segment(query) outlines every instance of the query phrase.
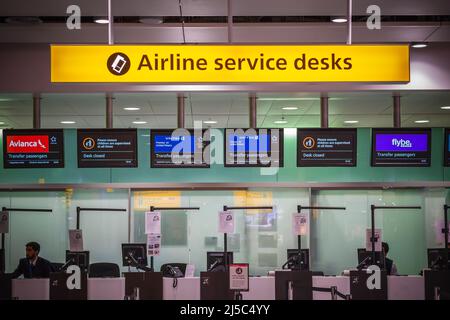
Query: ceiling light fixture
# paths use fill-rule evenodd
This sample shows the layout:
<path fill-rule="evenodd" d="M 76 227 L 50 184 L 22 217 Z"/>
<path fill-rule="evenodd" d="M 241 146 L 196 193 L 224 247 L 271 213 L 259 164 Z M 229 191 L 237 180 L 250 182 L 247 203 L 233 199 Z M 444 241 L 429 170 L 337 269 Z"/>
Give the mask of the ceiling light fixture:
<path fill-rule="evenodd" d="M 444 106 L 440 108 L 443 110 L 450 110 L 450 106 Z"/>
<path fill-rule="evenodd" d="M 60 121 L 61 124 L 74 124 L 77 122 L 68 120 L 66 121 L 65 119 L 64 121 Z"/>
<path fill-rule="evenodd" d="M 137 111 L 141 109 L 142 108 L 136 107 L 125 107 L 124 110 L 129 111 Z"/>
<path fill-rule="evenodd" d="M 344 23 L 348 22 L 347 18 L 341 17 L 336 17 L 331 20 L 334 23 Z"/>
<path fill-rule="evenodd" d="M 415 43 L 411 45 L 413 49 L 414 48 L 418 49 L 425 48 L 429 45 L 425 43 Z"/>
<path fill-rule="evenodd" d="M 202 122 L 205 124 L 217 124 L 217 121 L 211 120 L 206 120 Z"/>
<path fill-rule="evenodd" d="M 357 120 L 347 120 L 345 121 L 344 122 L 344 123 L 349 124 L 355 124 L 360 122 Z"/>
<path fill-rule="evenodd" d="M 431 121 L 427 120 L 417 120 L 413 122 L 416 122 L 414 123 L 421 124 L 428 123 Z"/>
<path fill-rule="evenodd" d="M 96 18 L 94 21 L 95 23 L 100 24 L 108 24 L 109 22 L 110 21 L 106 18 Z"/>
<path fill-rule="evenodd" d="M 282 110 L 289 110 L 287 111 L 294 110 L 298 110 L 298 107 L 289 106 L 287 107 L 283 107 Z"/>
<path fill-rule="evenodd" d="M 133 121 L 133 124 L 139 124 L 137 125 L 143 124 L 147 124 L 147 122 L 145 121 Z"/>
<path fill-rule="evenodd" d="M 274 121 L 274 124 L 287 124 L 288 122 L 288 120 L 287 122 L 283 116 L 281 119 L 282 120 L 278 120 Z"/>

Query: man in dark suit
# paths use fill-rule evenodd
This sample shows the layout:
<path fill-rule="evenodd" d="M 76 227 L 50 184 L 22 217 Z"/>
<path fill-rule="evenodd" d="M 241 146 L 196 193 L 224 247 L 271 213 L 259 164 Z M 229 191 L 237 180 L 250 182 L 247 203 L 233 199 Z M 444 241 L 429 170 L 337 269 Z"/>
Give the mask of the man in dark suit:
<path fill-rule="evenodd" d="M 26 258 L 21 259 L 17 268 L 12 274 L 12 278 L 17 278 L 22 275 L 26 278 L 49 278 L 49 275 L 52 270 L 50 262 L 43 258 L 39 257 L 40 245 L 36 242 L 30 242 L 26 244 Z"/>
<path fill-rule="evenodd" d="M 389 247 L 388 243 L 384 242 L 382 242 L 382 248 L 386 258 L 385 259 L 387 275 L 398 275 L 397 268 L 393 260 L 392 260 L 386 257 L 389 251 Z"/>

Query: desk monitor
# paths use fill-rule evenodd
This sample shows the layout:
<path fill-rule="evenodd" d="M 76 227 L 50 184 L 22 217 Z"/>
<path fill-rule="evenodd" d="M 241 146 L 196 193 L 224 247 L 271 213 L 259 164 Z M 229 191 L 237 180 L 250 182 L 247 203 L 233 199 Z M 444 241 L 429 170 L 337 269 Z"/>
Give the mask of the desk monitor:
<path fill-rule="evenodd" d="M 81 251 L 77 252 L 68 250 L 66 250 L 66 264 L 70 266 L 71 265 L 78 265 L 83 271 L 87 272 L 89 265 L 89 251 Z"/>
<path fill-rule="evenodd" d="M 293 270 L 303 270 L 308 271 L 310 266 L 309 265 L 309 249 L 301 249 L 299 255 L 299 250 L 297 249 L 287 249 L 287 268 Z"/>
<path fill-rule="evenodd" d="M 148 263 L 146 249 L 146 243 L 123 243 L 122 246 L 122 262 L 124 267 L 147 266 Z"/>
<path fill-rule="evenodd" d="M 445 249 L 443 248 L 430 248 L 427 250 L 428 262 L 428 267 L 433 270 L 443 270 L 449 267 L 450 267 L 450 255 L 447 262 L 447 266 L 445 263 Z"/>
<path fill-rule="evenodd" d="M 207 252 L 207 270 L 212 272 L 213 271 L 225 271 L 225 265 L 224 252 Z M 233 261 L 233 252 L 227 252 L 227 263 L 232 265 Z"/>
<path fill-rule="evenodd" d="M 386 270 L 385 263 L 385 254 L 382 252 L 375 252 L 375 263 L 372 262 L 372 251 L 368 251 L 367 252 L 365 248 L 358 248 L 357 250 L 358 260 L 358 264 L 357 269 L 365 269 L 369 266 L 371 265 L 375 265 L 379 266 L 382 270 Z"/>

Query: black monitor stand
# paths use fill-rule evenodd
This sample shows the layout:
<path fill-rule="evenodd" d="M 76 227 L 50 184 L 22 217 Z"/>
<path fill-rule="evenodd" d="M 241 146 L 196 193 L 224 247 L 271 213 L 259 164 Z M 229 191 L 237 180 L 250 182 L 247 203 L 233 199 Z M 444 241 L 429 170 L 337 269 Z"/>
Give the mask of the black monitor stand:
<path fill-rule="evenodd" d="M 220 272 L 200 272 L 200 300 L 234 300 L 234 292 L 229 289 L 229 276 L 228 272 L 218 271 Z"/>
<path fill-rule="evenodd" d="M 163 277 L 161 272 L 124 272 L 123 274 L 125 278 L 125 298 L 131 300 L 163 300 Z"/>
<path fill-rule="evenodd" d="M 367 270 L 360 270 L 356 271 L 352 270 L 350 273 L 350 291 L 352 300 L 388 300 L 387 281 L 387 274 L 385 270 L 380 270 L 380 287 L 378 290 L 377 288 L 369 289 L 367 282 L 369 278 L 373 275 L 372 272 L 367 273 Z"/>
<path fill-rule="evenodd" d="M 87 273 L 82 271 L 81 274 L 80 289 L 74 288 L 68 288 L 67 282 L 69 278 L 72 274 L 64 272 L 54 272 L 50 273 L 49 284 L 50 282 L 50 300 L 87 300 Z"/>
<path fill-rule="evenodd" d="M 310 271 L 275 271 L 275 300 L 313 300 L 313 288 L 312 281 L 313 273 Z"/>
<path fill-rule="evenodd" d="M 425 292 L 425 300 L 450 300 L 450 270 L 442 270 L 438 271 L 434 270 L 424 270 Z"/>

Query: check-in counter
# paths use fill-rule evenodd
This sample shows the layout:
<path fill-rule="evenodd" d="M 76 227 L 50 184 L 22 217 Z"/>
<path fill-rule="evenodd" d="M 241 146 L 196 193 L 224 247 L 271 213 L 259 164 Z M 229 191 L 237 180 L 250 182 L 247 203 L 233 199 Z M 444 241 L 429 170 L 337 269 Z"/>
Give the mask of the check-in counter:
<path fill-rule="evenodd" d="M 125 295 L 125 278 L 88 278 L 88 300 L 123 300 Z"/>
<path fill-rule="evenodd" d="M 424 300 L 424 279 L 420 276 L 388 276 L 388 300 Z M 125 278 L 88 278 L 88 300 L 123 300 L 125 295 Z M 163 300 L 200 300 L 200 277 L 193 277 L 191 278 L 178 278 L 176 286 L 174 286 L 174 279 L 170 278 L 163 278 Z M 49 279 L 14 279 L 12 282 L 12 295 L 13 299 L 24 300 L 48 300 L 50 296 L 49 289 Z M 275 300 L 275 278 L 271 276 L 262 276 L 260 277 L 250 277 L 249 282 L 249 291 L 241 293 L 244 300 Z M 337 287 L 338 291 L 344 294 L 350 294 L 350 278 L 346 276 L 313 276 L 313 287 L 324 288 Z M 313 291 L 313 300 L 331 300 L 331 294 L 328 292 L 321 292 Z"/>
<path fill-rule="evenodd" d="M 388 300 L 425 300 L 425 290 L 424 277 L 420 276 L 388 276 Z"/>
<path fill-rule="evenodd" d="M 49 279 L 12 279 L 12 299 L 19 300 L 49 300 L 50 296 L 49 283 Z"/>

